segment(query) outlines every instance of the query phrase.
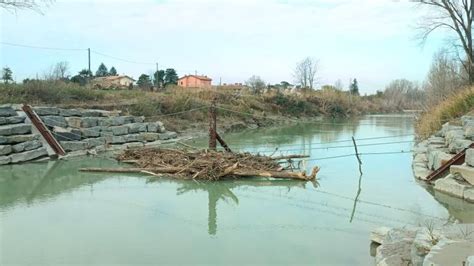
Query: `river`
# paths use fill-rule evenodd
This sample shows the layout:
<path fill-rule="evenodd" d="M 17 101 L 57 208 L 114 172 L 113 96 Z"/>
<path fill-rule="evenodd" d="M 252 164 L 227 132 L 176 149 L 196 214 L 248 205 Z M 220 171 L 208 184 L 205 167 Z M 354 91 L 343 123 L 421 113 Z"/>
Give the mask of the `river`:
<path fill-rule="evenodd" d="M 368 115 L 358 119 L 334 121 L 310 122 L 284 127 L 252 130 L 223 136 L 233 149 L 268 154 L 308 154 L 311 158 L 300 166 L 308 170 L 316 165 L 322 168 L 316 182 L 254 179 L 203 183 L 165 179 L 152 180 L 144 176 L 130 175 L 78 173 L 79 167 L 112 167 L 118 164 L 106 155 L 0 167 L 0 265 L 51 265 L 66 264 L 89 265 L 189 264 L 236 265 L 250 264 L 289 265 L 303 264 L 318 265 L 370 265 L 374 261 L 369 252 L 369 235 L 371 230 L 379 226 L 402 226 L 423 224 L 426 220 L 474 222 L 474 213 L 470 205 L 444 195 L 436 195 L 413 178 L 411 164 L 414 140 L 413 117 L 406 115 Z M 362 177 L 351 139 L 355 137 L 362 160 Z M 205 146 L 205 139 L 187 142 L 197 146 Z"/>

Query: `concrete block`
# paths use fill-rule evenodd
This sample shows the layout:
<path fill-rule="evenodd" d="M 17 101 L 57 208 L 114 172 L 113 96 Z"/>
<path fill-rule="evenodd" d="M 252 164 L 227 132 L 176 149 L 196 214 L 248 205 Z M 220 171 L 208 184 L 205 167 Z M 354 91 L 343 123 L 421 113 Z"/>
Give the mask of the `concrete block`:
<path fill-rule="evenodd" d="M 11 145 L 0 145 L 0 156 L 7 155 L 13 152 L 13 149 Z"/>
<path fill-rule="evenodd" d="M 449 152 L 455 154 L 460 152 L 466 148 L 467 148 L 473 143 L 471 140 L 463 139 L 455 139 L 449 144 L 448 148 Z"/>
<path fill-rule="evenodd" d="M 11 163 L 15 163 L 28 161 L 41 157 L 48 155 L 46 148 L 42 147 L 34 150 L 28 151 L 27 151 L 20 153 L 11 154 L 10 156 L 11 158 Z"/>
<path fill-rule="evenodd" d="M 452 165 L 450 168 L 450 173 L 453 174 L 457 174 L 461 175 L 463 179 L 467 181 L 469 184 L 474 185 L 474 168 L 469 166 L 463 165 Z"/>
<path fill-rule="evenodd" d="M 125 140 L 125 142 L 139 142 L 144 141 L 144 138 L 139 134 L 131 134 L 123 136 Z"/>
<path fill-rule="evenodd" d="M 108 112 L 103 110 L 88 109 L 84 109 L 86 110 L 81 110 L 81 115 L 84 117 L 102 117 L 107 115 L 103 115 Z"/>
<path fill-rule="evenodd" d="M 145 121 L 145 117 L 143 116 L 135 116 L 134 119 L 134 121 L 132 122 L 137 123 L 143 123 Z"/>
<path fill-rule="evenodd" d="M 1 106 L 0 107 L 0 117 L 5 117 L 16 116 L 17 114 L 17 112 L 11 106 L 7 105 L 3 105 Z"/>
<path fill-rule="evenodd" d="M 468 201 L 469 202 L 474 203 L 474 188 L 466 188 L 463 195 L 464 200 Z"/>
<path fill-rule="evenodd" d="M 12 135 L 16 135 L 27 134 L 31 133 L 31 125 L 23 124 L 13 124 L 11 125 L 6 125 L 0 126 L 0 135 L 7 136 Z"/>
<path fill-rule="evenodd" d="M 432 171 L 427 168 L 426 164 L 421 163 L 417 163 L 413 165 L 413 169 L 414 175 L 417 179 L 424 180 L 428 177 L 428 175 L 432 173 Z"/>
<path fill-rule="evenodd" d="M 60 143 L 64 150 L 68 152 L 70 151 L 74 151 L 83 150 L 87 149 L 88 145 L 89 144 L 85 141 L 60 141 Z"/>
<path fill-rule="evenodd" d="M 76 128 L 87 128 L 94 127 L 98 125 L 98 119 L 94 117 L 67 117 L 65 118 L 67 122 L 69 127 Z"/>
<path fill-rule="evenodd" d="M 37 115 L 42 116 L 54 116 L 59 115 L 59 108 L 53 107 L 37 107 L 33 108 Z"/>

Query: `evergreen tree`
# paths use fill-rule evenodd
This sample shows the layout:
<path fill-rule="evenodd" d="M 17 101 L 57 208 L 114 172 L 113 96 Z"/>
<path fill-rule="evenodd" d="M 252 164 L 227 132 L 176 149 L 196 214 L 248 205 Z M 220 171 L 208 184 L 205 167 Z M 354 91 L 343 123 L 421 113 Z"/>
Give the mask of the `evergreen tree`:
<path fill-rule="evenodd" d="M 357 79 L 355 79 L 351 82 L 350 89 L 350 93 L 353 95 L 359 95 L 359 90 L 358 83 Z"/>
<path fill-rule="evenodd" d="M 148 88 L 152 87 L 152 83 L 150 79 L 150 76 L 145 74 L 141 74 L 138 79 L 137 84 L 140 88 Z"/>
<path fill-rule="evenodd" d="M 12 70 L 8 67 L 4 67 L 2 71 L 2 79 L 5 84 L 8 84 L 9 82 L 13 82 L 12 74 Z"/>
<path fill-rule="evenodd" d="M 178 80 L 179 78 L 177 72 L 172 68 L 168 68 L 170 69 L 166 69 L 164 78 L 164 82 L 165 86 L 172 84 L 177 85 Z"/>
<path fill-rule="evenodd" d="M 159 70 L 155 72 L 153 76 L 154 76 L 154 86 L 158 87 L 159 88 L 164 84 L 165 72 L 164 70 Z"/>
<path fill-rule="evenodd" d="M 77 83 L 83 86 L 87 83 L 89 77 L 92 76 L 92 72 L 86 69 L 82 69 L 84 70 L 79 71 L 77 75 L 76 75 L 71 78 L 71 82 Z"/>
<path fill-rule="evenodd" d="M 108 70 L 104 63 L 101 63 L 96 72 L 96 76 L 99 77 L 104 77 L 108 75 Z"/>
<path fill-rule="evenodd" d="M 117 69 L 116 71 L 115 67 L 112 66 L 110 69 L 108 74 L 110 75 L 108 76 L 117 76 L 118 74 L 117 73 Z"/>

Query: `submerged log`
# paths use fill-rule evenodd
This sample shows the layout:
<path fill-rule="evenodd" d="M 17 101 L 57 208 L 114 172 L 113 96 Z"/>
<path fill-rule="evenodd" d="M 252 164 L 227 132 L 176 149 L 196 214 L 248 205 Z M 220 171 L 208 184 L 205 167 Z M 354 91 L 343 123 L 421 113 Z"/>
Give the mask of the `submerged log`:
<path fill-rule="evenodd" d="M 283 156 L 271 157 L 271 159 L 275 160 L 292 159 L 304 158 L 308 158 L 311 156 L 307 155 L 285 155 L 287 156 Z"/>

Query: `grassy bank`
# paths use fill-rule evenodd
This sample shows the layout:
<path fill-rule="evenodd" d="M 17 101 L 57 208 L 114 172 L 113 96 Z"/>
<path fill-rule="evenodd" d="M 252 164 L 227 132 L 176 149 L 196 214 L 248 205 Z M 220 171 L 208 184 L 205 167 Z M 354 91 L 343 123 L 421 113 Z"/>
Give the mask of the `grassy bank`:
<path fill-rule="evenodd" d="M 474 87 L 470 87 L 450 96 L 443 101 L 425 111 L 420 117 L 416 126 L 417 135 L 422 138 L 426 138 L 433 134 L 437 131 L 441 129 L 442 125 L 447 122 L 452 121 L 474 110 Z"/>
<path fill-rule="evenodd" d="M 159 92 L 153 92 L 138 90 L 94 90 L 71 83 L 65 83 L 57 81 L 37 81 L 24 84 L 0 84 L 0 103 L 28 103 L 34 105 L 53 105 L 67 107 L 78 107 L 119 109 L 134 115 L 143 115 L 150 118 L 182 112 L 175 117 L 195 122 L 207 120 L 207 111 L 204 107 L 209 106 L 213 98 L 216 97 L 218 106 L 222 108 L 219 115 L 225 117 L 242 118 L 248 118 L 250 114 L 261 117 L 268 116 L 311 117 L 321 116 L 330 117 L 344 117 L 368 113 L 376 113 L 392 111 L 385 108 L 382 99 L 375 97 L 362 97 L 350 95 L 346 92 L 328 89 L 313 91 L 302 91 L 296 94 L 286 94 L 276 91 L 271 91 L 263 94 L 257 95 L 247 90 L 233 90 L 221 88 L 211 89 L 168 88 Z M 195 109 L 199 109 L 191 112 L 185 112 Z"/>

